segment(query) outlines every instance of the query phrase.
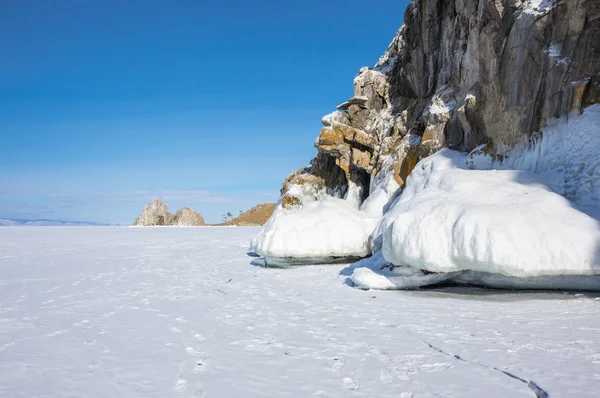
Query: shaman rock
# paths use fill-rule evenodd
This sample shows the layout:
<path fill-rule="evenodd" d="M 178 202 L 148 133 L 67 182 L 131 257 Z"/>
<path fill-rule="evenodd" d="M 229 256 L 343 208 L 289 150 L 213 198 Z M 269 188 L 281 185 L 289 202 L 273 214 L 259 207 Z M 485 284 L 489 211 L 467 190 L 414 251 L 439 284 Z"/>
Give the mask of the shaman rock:
<path fill-rule="evenodd" d="M 136 219 L 133 224 L 135 226 L 160 226 L 171 225 L 174 219 L 174 215 L 169 212 L 168 207 L 162 200 L 158 199 L 154 199 L 152 202 L 145 206 L 142 212 Z"/>
<path fill-rule="evenodd" d="M 175 213 L 172 225 L 181 226 L 201 226 L 205 225 L 204 219 L 200 214 L 189 207 L 183 207 Z"/>

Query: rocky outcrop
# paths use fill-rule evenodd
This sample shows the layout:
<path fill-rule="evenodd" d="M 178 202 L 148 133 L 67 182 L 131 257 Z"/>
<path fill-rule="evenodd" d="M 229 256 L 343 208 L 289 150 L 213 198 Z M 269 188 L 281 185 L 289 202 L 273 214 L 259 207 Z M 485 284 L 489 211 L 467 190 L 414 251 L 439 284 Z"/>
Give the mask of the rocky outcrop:
<path fill-rule="evenodd" d="M 200 214 L 189 207 L 183 207 L 175 213 L 174 219 L 172 225 L 181 226 L 201 226 L 206 224 L 203 218 Z"/>
<path fill-rule="evenodd" d="M 143 211 L 136 219 L 132 225 L 136 226 L 200 226 L 205 225 L 204 220 L 200 214 L 188 207 L 183 207 L 177 211 L 175 215 L 171 214 L 168 209 L 168 207 L 161 199 L 154 199 L 152 202 L 145 206 Z"/>
<path fill-rule="evenodd" d="M 290 175 L 284 183 L 280 204 L 284 208 L 292 208 L 328 196 L 351 200 L 359 206 L 376 190 L 379 182 L 393 179 L 399 188 L 404 187 L 408 176 L 419 161 L 443 148 L 470 151 L 483 144 L 492 156 L 501 157 L 504 150 L 520 142 L 534 138 L 548 119 L 570 114 L 579 114 L 583 108 L 600 101 L 600 0 L 412 0 L 405 13 L 404 24 L 374 68 L 362 68 L 354 80 L 354 96 L 321 119 L 324 126 L 315 143 L 317 154 L 309 166 Z"/>
<path fill-rule="evenodd" d="M 135 226 L 162 226 L 169 225 L 173 222 L 174 216 L 169 212 L 168 207 L 162 200 L 158 199 L 154 199 L 152 202 L 145 206 L 142 212 L 136 219 L 133 224 Z"/>

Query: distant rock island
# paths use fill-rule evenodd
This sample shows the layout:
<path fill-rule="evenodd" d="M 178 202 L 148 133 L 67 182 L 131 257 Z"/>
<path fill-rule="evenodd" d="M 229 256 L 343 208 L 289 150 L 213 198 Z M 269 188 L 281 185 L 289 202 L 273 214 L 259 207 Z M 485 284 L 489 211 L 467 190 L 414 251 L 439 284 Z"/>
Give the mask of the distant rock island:
<path fill-rule="evenodd" d="M 189 207 L 183 207 L 174 214 L 170 213 L 166 203 L 159 199 L 152 200 L 152 202 L 145 206 L 141 214 L 135 220 L 132 226 L 201 226 L 208 225 L 200 214 Z M 235 218 L 220 224 L 213 224 L 217 226 L 261 226 L 269 219 L 273 212 L 276 205 L 272 203 L 264 203 L 254 207 Z"/>
<path fill-rule="evenodd" d="M 167 204 L 159 199 L 154 199 L 152 202 L 145 206 L 141 214 L 136 219 L 133 224 L 135 226 L 200 226 L 205 225 L 204 219 L 199 213 L 188 207 L 183 207 L 177 211 L 174 216 L 171 212 L 170 214 Z"/>

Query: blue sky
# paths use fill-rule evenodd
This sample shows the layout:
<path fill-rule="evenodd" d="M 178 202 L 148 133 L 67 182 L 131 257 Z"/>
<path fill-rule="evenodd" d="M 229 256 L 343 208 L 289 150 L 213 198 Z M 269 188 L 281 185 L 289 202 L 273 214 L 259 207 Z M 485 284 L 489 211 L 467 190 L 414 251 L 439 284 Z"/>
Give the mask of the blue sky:
<path fill-rule="evenodd" d="M 245 210 L 258 203 L 277 200 L 282 181 L 291 172 L 307 164 L 316 152 L 312 145 L 320 130 L 320 118 L 352 95 L 352 79 L 361 66 L 373 65 L 385 50 L 402 21 L 407 1 L 380 0 L 375 7 L 359 0 L 335 1 L 319 0 L 250 2 L 246 1 L 30 0 L 3 1 L 0 29 L 0 218 L 37 218 L 130 223 L 152 197 L 163 197 L 173 212 L 182 205 L 192 206 L 211 222 L 219 221 L 223 212 Z"/>

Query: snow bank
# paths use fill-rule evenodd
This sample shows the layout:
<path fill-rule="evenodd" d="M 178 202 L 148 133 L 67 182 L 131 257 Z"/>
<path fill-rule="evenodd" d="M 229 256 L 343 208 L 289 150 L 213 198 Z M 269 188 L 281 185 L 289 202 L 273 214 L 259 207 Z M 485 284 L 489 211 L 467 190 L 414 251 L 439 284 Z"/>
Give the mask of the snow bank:
<path fill-rule="evenodd" d="M 545 275 L 591 275 L 600 273 L 600 226 L 598 221 L 574 208 L 568 200 L 548 189 L 544 179 L 533 173 L 518 171 L 483 171 L 465 170 L 465 155 L 449 150 L 443 150 L 419 163 L 409 178 L 404 192 L 384 218 L 379 229 L 382 233 L 382 248 L 385 259 L 396 265 L 406 265 L 435 272 L 447 272 L 470 270 L 522 277 Z"/>
<path fill-rule="evenodd" d="M 280 258 L 324 259 L 340 257 L 363 257 L 370 253 L 368 239 L 378 219 L 365 218 L 351 203 L 341 199 L 332 198 L 305 204 L 301 208 L 291 211 L 279 207 L 269 221 L 265 224 L 256 238 L 252 241 L 251 250 L 262 256 Z"/>

